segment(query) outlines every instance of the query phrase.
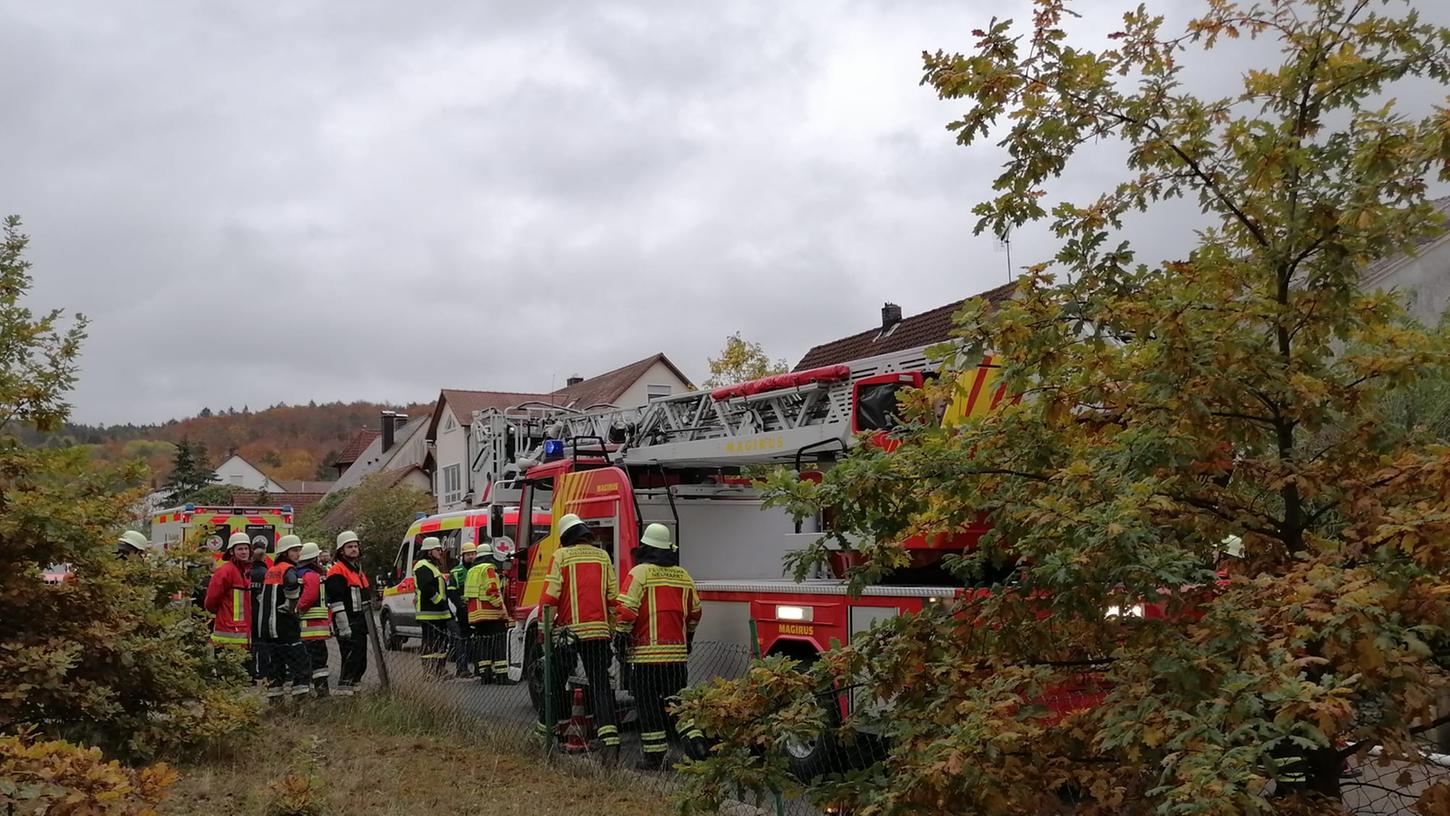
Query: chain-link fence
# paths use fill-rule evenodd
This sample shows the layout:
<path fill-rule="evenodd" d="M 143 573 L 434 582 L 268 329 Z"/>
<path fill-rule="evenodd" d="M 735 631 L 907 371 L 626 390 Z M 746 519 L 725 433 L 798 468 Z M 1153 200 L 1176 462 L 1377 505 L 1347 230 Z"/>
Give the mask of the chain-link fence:
<path fill-rule="evenodd" d="M 474 720 L 492 736 L 609 773 L 630 774 L 625 784 L 643 785 L 666 793 L 679 789 L 678 769 L 708 754 L 712 739 L 673 711 L 680 690 L 719 678 L 743 678 L 753 659 L 746 646 L 716 642 L 634 643 L 606 632 L 583 638 L 538 620 L 522 625 L 499 621 L 470 624 L 446 618 L 388 630 L 384 639 L 375 625 L 346 643 L 336 639 L 284 642 L 263 639 L 253 645 L 249 667 L 269 698 L 282 702 L 308 700 L 327 694 L 388 691 L 429 700 L 440 708 Z M 885 739 L 840 728 L 842 703 L 872 704 L 853 697 L 854 691 L 831 690 L 816 694 L 814 717 L 827 727 L 808 737 L 780 737 L 767 749 L 806 787 L 807 795 L 797 798 L 749 791 L 748 781 L 738 792 L 736 805 L 798 816 L 821 813 L 808 804 L 813 787 L 836 775 L 886 759 L 890 749 Z M 1340 779 L 1343 804 L 1350 813 L 1380 816 L 1436 812 L 1416 808 L 1421 795 L 1434 784 L 1450 784 L 1450 758 L 1444 755 L 1449 728 L 1425 731 L 1410 758 L 1389 758 L 1378 750 L 1346 760 Z M 1072 796 L 1064 790 L 1052 793 L 1053 812 L 1073 813 Z"/>

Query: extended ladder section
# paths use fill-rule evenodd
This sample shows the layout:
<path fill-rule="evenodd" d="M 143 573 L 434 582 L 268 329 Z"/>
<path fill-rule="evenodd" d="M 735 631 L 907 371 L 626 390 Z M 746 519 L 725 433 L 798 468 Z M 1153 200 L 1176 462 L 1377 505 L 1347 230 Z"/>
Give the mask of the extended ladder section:
<path fill-rule="evenodd" d="M 696 391 L 654 400 L 640 409 L 603 406 L 582 410 L 536 403 L 476 412 L 472 419 L 471 461 L 477 485 L 511 479 L 526 465 L 543 460 L 547 443 L 554 440 L 564 455 L 608 454 L 622 464 L 673 467 L 722 467 L 795 461 L 798 455 L 808 462 L 842 450 L 853 441 L 856 386 L 861 381 L 893 374 L 909 375 L 929 368 L 922 348 L 805 371 L 787 373 L 710 391 Z"/>

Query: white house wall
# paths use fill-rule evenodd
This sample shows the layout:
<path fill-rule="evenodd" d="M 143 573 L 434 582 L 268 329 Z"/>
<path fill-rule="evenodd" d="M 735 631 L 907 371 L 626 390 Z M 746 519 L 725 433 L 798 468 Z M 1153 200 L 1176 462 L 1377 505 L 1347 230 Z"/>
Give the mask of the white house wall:
<path fill-rule="evenodd" d="M 426 454 L 426 432 L 428 421 L 426 416 L 411 423 L 412 429 L 396 441 L 393 448 L 386 452 L 381 450 L 381 436 L 375 438 L 356 460 L 337 480 L 329 492 L 334 492 L 354 487 L 366 477 L 375 473 L 402 469 L 422 465 Z M 431 493 L 431 486 L 426 479 L 419 489 Z"/>
<path fill-rule="evenodd" d="M 269 493 L 286 493 L 285 488 L 269 478 L 262 472 L 240 457 L 233 455 L 214 470 L 219 482 L 224 486 L 254 491 L 265 491 Z"/>
<path fill-rule="evenodd" d="M 688 389 L 687 384 L 676 375 L 669 366 L 661 361 L 657 361 L 616 400 L 616 404 L 622 407 L 637 407 L 648 403 L 648 385 L 654 384 L 671 386 L 671 394 L 685 393 Z"/>
<path fill-rule="evenodd" d="M 1417 256 L 1404 259 L 1366 281 L 1373 288 L 1398 290 L 1404 297 L 1404 301 L 1411 314 L 1427 326 L 1436 326 L 1450 299 L 1450 240 L 1442 239 L 1423 248 Z"/>
<path fill-rule="evenodd" d="M 432 491 L 438 503 L 439 513 L 468 507 L 466 499 L 470 489 L 469 481 L 470 469 L 467 461 L 469 428 L 455 416 L 450 405 L 445 404 L 442 409 L 436 437 L 434 456 L 435 466 Z M 459 465 L 460 494 L 457 500 L 448 502 L 445 493 L 445 474 L 450 465 Z"/>

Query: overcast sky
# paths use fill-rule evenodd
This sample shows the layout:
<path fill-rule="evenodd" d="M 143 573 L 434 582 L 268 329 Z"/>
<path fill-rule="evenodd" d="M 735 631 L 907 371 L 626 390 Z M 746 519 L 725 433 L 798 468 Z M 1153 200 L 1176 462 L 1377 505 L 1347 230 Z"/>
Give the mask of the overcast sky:
<path fill-rule="evenodd" d="M 995 15 L 1026 17 L 1014 2 L 649 3 L 149 2 L 0 0 L 0 210 L 24 216 L 37 280 L 33 304 L 82 311 L 93 319 L 74 407 L 81 422 L 158 421 L 216 408 L 337 400 L 429 401 L 443 387 L 538 391 L 663 350 L 697 381 L 726 335 L 737 330 L 793 363 L 809 346 L 871 327 L 887 299 L 913 314 L 1005 282 L 1007 258 L 990 238 L 973 238 L 970 207 L 985 196 L 1002 157 L 991 145 L 962 149 L 942 127 L 964 109 L 919 86 L 922 49 L 969 49 L 972 31 Z M 1146 253 L 1177 256 L 1191 219 L 1166 209 L 1140 236 Z M 1117 179 L 1110 161 L 1066 178 L 1062 193 L 1083 198 Z M 1052 249 L 1039 230 L 1014 237 L 1013 264 L 1040 258 Z M 1106 13 L 1078 24 L 1088 34 L 1113 30 L 1122 3 L 1094 0 Z"/>

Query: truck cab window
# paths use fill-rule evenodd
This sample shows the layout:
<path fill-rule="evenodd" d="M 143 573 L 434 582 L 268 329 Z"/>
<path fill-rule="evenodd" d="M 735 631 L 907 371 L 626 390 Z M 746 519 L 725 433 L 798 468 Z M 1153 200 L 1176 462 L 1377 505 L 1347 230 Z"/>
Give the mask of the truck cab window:
<path fill-rule="evenodd" d="M 394 582 L 399 582 L 410 576 L 411 564 L 412 562 L 409 560 L 411 541 L 405 540 L 400 547 L 394 563 L 393 578 Z"/>
<path fill-rule="evenodd" d="M 856 428 L 861 431 L 890 430 L 898 426 L 900 422 L 897 410 L 898 391 L 906 384 L 893 382 L 863 385 L 858 391 L 855 409 Z"/>

